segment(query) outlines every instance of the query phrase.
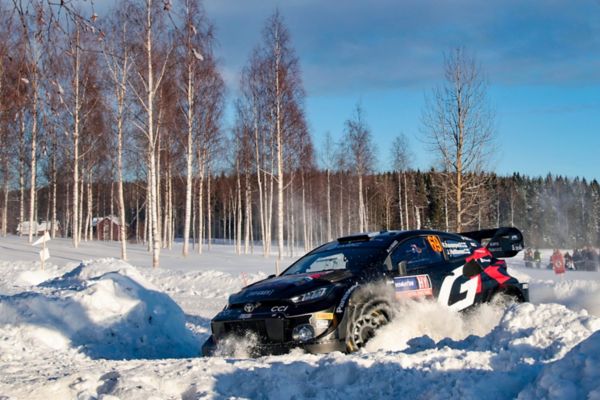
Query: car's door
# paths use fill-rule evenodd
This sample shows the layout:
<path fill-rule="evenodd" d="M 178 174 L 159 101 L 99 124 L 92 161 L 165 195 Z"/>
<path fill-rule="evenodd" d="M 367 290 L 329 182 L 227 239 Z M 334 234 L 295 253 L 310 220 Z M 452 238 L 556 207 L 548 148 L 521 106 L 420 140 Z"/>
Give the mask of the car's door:
<path fill-rule="evenodd" d="M 432 274 L 433 271 L 440 271 L 444 269 L 446 262 L 441 241 L 437 235 L 423 235 L 407 239 L 399 244 L 390 255 L 392 268 L 392 275 L 395 286 L 396 293 L 396 297 L 435 296 L 439 290 L 439 284 L 436 284 L 436 274 Z"/>
<path fill-rule="evenodd" d="M 447 263 L 444 269 L 444 273 L 434 279 L 439 288 L 438 297 L 439 302 L 457 310 L 461 310 L 470 306 L 476 302 L 476 299 L 479 281 L 465 275 L 463 269 L 467 259 L 474 251 L 478 247 L 477 243 L 469 239 L 457 235 L 445 234 L 440 235 Z"/>

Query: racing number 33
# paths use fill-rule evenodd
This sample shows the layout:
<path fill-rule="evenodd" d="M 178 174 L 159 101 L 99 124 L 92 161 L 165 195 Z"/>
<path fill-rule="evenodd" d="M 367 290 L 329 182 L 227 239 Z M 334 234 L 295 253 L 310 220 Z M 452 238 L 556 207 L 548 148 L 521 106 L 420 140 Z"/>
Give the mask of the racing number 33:
<path fill-rule="evenodd" d="M 442 245 L 438 236 L 434 235 L 427 235 L 427 240 L 431 247 L 435 252 L 442 253 L 443 249 Z"/>

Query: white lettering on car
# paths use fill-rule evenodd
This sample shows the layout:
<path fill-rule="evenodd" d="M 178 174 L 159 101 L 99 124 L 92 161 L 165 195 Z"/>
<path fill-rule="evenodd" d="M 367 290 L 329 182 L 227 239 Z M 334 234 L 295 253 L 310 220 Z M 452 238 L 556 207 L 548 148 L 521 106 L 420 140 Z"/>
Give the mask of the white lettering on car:
<path fill-rule="evenodd" d="M 356 283 L 346 291 L 341 300 L 340 303 L 336 309 L 336 313 L 342 313 L 344 309 L 345 304 L 349 297 L 352 292 L 358 287 L 358 283 Z"/>

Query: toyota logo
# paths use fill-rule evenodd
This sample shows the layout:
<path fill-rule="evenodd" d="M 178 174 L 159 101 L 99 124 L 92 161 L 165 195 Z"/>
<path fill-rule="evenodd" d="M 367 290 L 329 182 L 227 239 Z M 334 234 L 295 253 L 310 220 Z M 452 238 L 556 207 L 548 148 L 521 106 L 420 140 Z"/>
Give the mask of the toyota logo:
<path fill-rule="evenodd" d="M 244 310 L 246 313 L 250 313 L 253 312 L 256 307 L 255 306 L 253 303 L 248 303 L 244 305 Z"/>

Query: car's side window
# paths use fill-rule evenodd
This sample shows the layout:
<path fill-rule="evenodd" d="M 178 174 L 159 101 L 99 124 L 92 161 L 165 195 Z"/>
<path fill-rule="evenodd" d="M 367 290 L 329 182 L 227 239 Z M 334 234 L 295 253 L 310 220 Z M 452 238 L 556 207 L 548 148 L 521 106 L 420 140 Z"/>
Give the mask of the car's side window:
<path fill-rule="evenodd" d="M 409 239 L 400 244 L 392 254 L 391 258 L 393 266 L 395 267 L 402 261 L 407 261 L 407 273 L 412 269 L 417 269 L 443 260 L 443 254 L 437 245 L 435 251 L 432 247 L 432 244 L 428 241 L 426 237 L 417 237 L 415 238 Z"/>

